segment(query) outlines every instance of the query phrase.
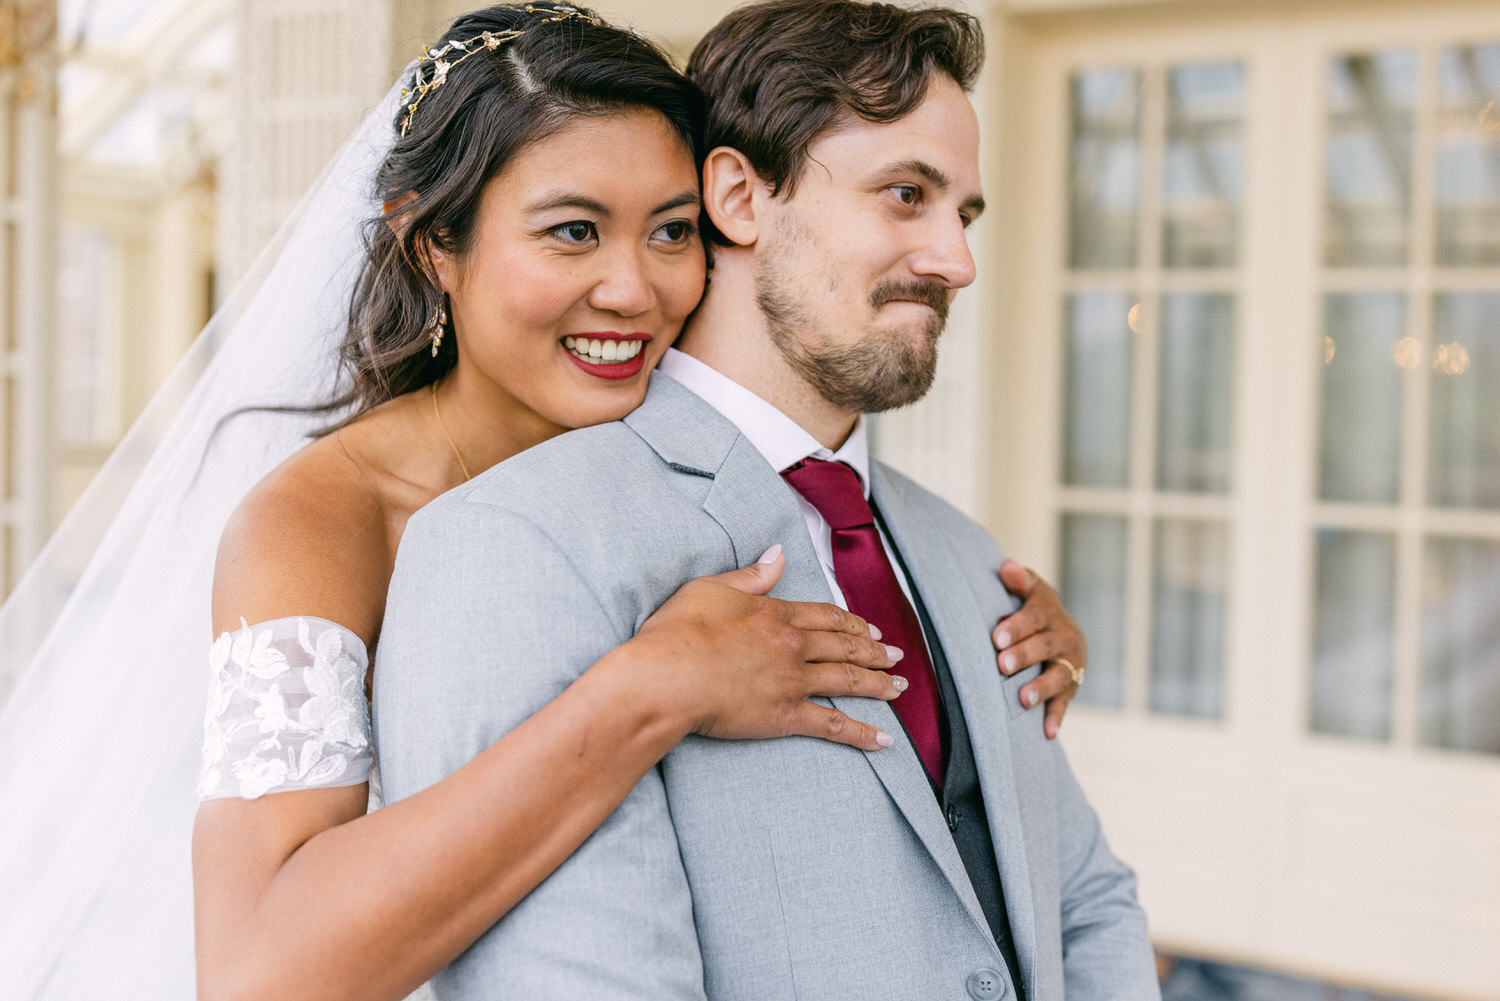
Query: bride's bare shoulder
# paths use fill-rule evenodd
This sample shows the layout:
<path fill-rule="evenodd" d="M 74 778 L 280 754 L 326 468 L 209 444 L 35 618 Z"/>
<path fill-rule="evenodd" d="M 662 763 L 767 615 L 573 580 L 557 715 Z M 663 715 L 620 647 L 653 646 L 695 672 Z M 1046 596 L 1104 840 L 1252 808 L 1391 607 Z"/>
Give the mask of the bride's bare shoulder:
<path fill-rule="evenodd" d="M 359 634 L 370 645 L 378 631 L 393 552 L 388 540 L 386 503 L 377 481 L 349 450 L 340 432 L 333 432 L 308 444 L 270 473 L 247 494 L 230 517 L 221 536 L 215 567 L 213 610 L 215 632 L 236 627 L 242 618 L 250 623 L 293 615 L 314 615 L 336 621 Z"/>

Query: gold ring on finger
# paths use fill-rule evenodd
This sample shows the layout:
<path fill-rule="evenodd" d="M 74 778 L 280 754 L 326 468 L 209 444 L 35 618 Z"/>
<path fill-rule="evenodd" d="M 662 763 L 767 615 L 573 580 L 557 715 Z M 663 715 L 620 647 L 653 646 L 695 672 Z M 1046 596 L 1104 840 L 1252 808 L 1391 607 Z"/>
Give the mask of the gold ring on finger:
<path fill-rule="evenodd" d="M 1086 673 L 1086 669 L 1081 669 L 1072 664 L 1069 660 L 1060 657 L 1053 659 L 1052 663 L 1059 664 L 1066 669 L 1075 688 L 1081 686 Z"/>

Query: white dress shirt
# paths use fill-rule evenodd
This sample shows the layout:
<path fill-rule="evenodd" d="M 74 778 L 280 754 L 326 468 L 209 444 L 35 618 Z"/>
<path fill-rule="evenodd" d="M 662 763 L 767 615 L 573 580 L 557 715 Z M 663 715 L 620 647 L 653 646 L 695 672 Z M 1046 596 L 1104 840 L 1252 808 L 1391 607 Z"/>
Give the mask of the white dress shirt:
<path fill-rule="evenodd" d="M 773 405 L 701 361 L 674 348 L 669 348 L 657 369 L 676 380 L 727 418 L 778 472 L 806 458 L 845 462 L 855 470 L 867 500 L 870 494 L 868 441 L 864 418 L 859 417 L 851 434 L 837 451 L 830 451 L 797 423 Z M 831 529 L 823 515 L 788 483 L 785 488 L 795 495 L 836 603 L 847 610 L 847 604 L 834 574 Z M 911 588 L 886 534 L 877 521 L 877 527 L 885 552 L 908 602 L 912 601 Z"/>

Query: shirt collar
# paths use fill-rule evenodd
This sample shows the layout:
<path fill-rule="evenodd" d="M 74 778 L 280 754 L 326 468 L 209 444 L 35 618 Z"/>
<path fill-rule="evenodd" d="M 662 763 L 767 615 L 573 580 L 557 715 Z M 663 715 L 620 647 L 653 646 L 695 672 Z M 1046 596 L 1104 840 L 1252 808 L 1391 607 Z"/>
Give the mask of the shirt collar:
<path fill-rule="evenodd" d="M 657 368 L 698 396 L 733 423 L 774 469 L 780 471 L 806 458 L 845 462 L 856 471 L 867 499 L 869 495 L 869 459 L 867 434 L 864 419 L 860 416 L 847 440 L 837 451 L 830 451 L 793 420 L 770 403 L 703 362 L 674 348 L 669 348 Z"/>

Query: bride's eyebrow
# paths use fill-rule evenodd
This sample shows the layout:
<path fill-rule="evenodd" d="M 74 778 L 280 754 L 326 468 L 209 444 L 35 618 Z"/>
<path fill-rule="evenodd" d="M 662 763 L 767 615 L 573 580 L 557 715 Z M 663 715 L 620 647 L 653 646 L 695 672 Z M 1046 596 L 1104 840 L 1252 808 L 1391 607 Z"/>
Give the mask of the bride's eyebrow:
<path fill-rule="evenodd" d="M 699 193 L 695 188 L 680 193 L 651 211 L 651 215 L 655 215 L 670 211 L 674 209 L 686 206 L 697 206 L 701 201 Z"/>
<path fill-rule="evenodd" d="M 576 209 L 603 218 L 608 218 L 612 214 L 609 208 L 594 198 L 575 192 L 556 192 L 543 195 L 540 199 L 528 205 L 525 210 L 529 214 L 537 214 L 564 208 Z M 652 210 L 650 214 L 655 215 L 680 207 L 699 204 L 700 198 L 697 189 L 690 189 L 677 194 Z"/>
<path fill-rule="evenodd" d="M 607 217 L 610 213 L 607 207 L 597 200 L 578 193 L 568 192 L 558 192 L 545 195 L 539 200 L 526 207 L 526 213 L 540 213 L 562 208 L 574 208 L 593 214 Z"/>

